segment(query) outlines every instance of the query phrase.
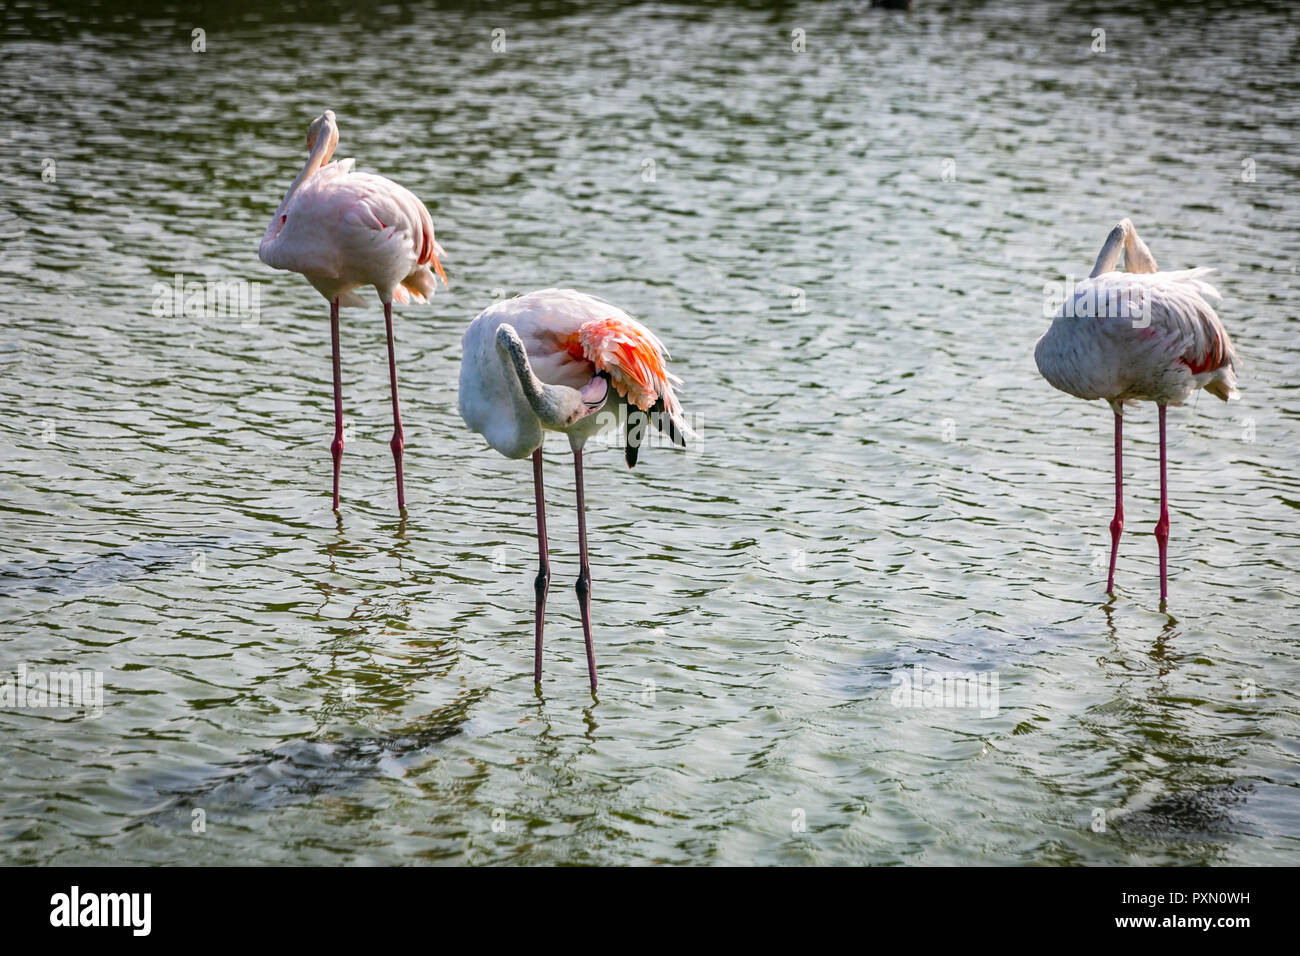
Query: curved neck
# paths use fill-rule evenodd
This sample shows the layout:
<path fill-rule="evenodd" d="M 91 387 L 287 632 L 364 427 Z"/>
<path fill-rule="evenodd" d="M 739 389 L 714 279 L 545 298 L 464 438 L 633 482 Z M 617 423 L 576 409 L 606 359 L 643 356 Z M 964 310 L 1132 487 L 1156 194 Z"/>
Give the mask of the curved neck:
<path fill-rule="evenodd" d="M 1121 223 L 1112 229 L 1096 261 L 1094 268 L 1090 274 L 1091 279 L 1115 270 L 1125 243 L 1125 225 Z"/>
<path fill-rule="evenodd" d="M 583 405 L 580 393 L 575 389 L 559 386 L 548 385 L 540 381 L 532 370 L 525 350 L 512 327 L 505 325 L 498 328 L 496 338 L 497 348 L 517 378 L 524 396 L 534 413 L 544 426 L 562 430 L 579 417 Z"/>
<path fill-rule="evenodd" d="M 312 176 L 324 165 L 328 162 L 333 153 L 338 141 L 337 129 L 331 124 L 327 124 L 320 132 L 310 150 L 308 158 L 306 163 L 287 191 L 281 205 L 282 207 L 290 199 L 306 180 Z"/>

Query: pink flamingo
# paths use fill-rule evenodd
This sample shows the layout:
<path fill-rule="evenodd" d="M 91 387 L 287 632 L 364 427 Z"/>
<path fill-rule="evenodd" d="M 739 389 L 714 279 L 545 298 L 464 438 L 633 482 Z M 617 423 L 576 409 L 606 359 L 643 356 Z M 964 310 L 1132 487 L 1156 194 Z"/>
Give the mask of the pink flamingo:
<path fill-rule="evenodd" d="M 618 307 L 573 290 L 545 289 L 495 304 L 478 315 L 464 334 L 458 405 L 463 420 L 501 454 L 516 459 L 532 456 L 540 567 L 535 582 L 535 683 L 541 682 L 543 621 L 550 576 L 543 493 L 541 448 L 545 430 L 566 433 L 574 458 L 580 558 L 577 588 L 591 689 L 597 685 L 590 619 L 590 581 L 581 452 L 588 438 L 616 423 L 623 429 L 626 463 L 633 468 L 648 426 L 655 426 L 682 448 L 690 431 L 672 387 L 682 381 L 666 369 L 667 351 L 651 331 Z"/>
<path fill-rule="evenodd" d="M 399 403 L 391 303 L 426 302 L 437 288 L 434 270 L 446 286 L 446 277 L 438 257 L 446 254 L 435 238 L 431 216 L 421 201 L 403 187 L 379 175 L 352 171 L 353 158 L 329 162 L 340 138 L 334 111 L 327 110 L 309 126 L 306 141 L 310 157 L 282 200 L 260 244 L 259 258 L 271 267 L 301 273 L 330 303 L 335 429 L 331 450 L 333 458 L 333 509 L 338 511 L 343 432 L 339 334 L 339 307 L 365 304 L 353 290 L 373 284 L 383 304 L 386 325 L 394 431 L 390 444 L 394 456 L 399 511 L 405 508 L 403 473 L 404 436 Z"/>
<path fill-rule="evenodd" d="M 1079 283 L 1034 349 L 1038 369 L 1052 386 L 1082 399 L 1107 399 L 1114 413 L 1115 511 L 1110 527 L 1112 543 L 1107 588 L 1113 595 L 1118 544 L 1123 529 L 1121 433 L 1124 403 L 1150 400 L 1158 406 L 1160 453 L 1160 516 L 1155 529 L 1159 552 L 1161 603 L 1167 599 L 1167 547 L 1169 532 L 1166 473 L 1166 406 L 1180 405 L 1200 388 L 1225 401 L 1239 397 L 1235 368 L 1237 357 L 1223 324 L 1207 299 L 1222 299 L 1218 292 L 1201 277 L 1213 270 L 1204 267 L 1159 273 L 1153 256 L 1127 217 L 1112 230 L 1088 279 Z M 1123 250 L 1125 272 L 1114 271 Z"/>

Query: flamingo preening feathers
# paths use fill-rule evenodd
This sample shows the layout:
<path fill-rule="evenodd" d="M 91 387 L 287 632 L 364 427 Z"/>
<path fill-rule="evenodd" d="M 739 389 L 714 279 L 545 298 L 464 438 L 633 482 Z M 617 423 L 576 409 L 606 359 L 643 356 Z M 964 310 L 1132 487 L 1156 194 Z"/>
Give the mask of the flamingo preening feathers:
<path fill-rule="evenodd" d="M 405 507 L 403 472 L 404 439 L 398 391 L 392 313 L 392 303 L 425 302 L 433 296 L 438 275 L 446 286 L 446 277 L 438 257 L 446 254 L 435 238 L 431 216 L 423 203 L 405 188 L 379 175 L 353 171 L 354 159 L 330 160 L 340 138 L 334 111 L 327 110 L 310 124 L 307 135 L 308 160 L 279 205 L 258 249 L 261 260 L 272 267 L 301 273 L 330 303 L 335 421 L 335 435 L 331 447 L 334 467 L 333 508 L 338 511 L 343 434 L 339 331 L 339 307 L 364 304 L 354 290 L 373 285 L 384 307 L 394 428 L 390 445 L 394 457 L 399 511 Z"/>
<path fill-rule="evenodd" d="M 484 436 L 490 446 L 510 459 L 532 456 L 540 567 L 535 581 L 535 682 L 541 682 L 543 623 L 550 576 L 542 475 L 542 441 L 547 430 L 566 434 L 574 457 L 580 560 L 577 588 L 591 689 L 595 692 L 597 681 L 590 618 L 590 582 L 582 466 L 583 447 L 592 436 L 613 425 L 622 428 L 625 460 L 632 468 L 652 425 L 680 447 L 692 434 L 673 389 L 681 381 L 666 368 L 667 352 L 655 334 L 623 310 L 597 298 L 573 290 L 545 289 L 492 305 L 478 315 L 463 334 L 458 406 L 467 426 Z"/>
<path fill-rule="evenodd" d="M 1209 300 L 1220 300 L 1219 292 L 1203 278 L 1211 269 L 1203 268 L 1159 272 L 1153 256 L 1127 217 L 1113 228 L 1089 277 L 1078 284 L 1035 347 L 1037 369 L 1054 387 L 1082 399 L 1106 399 L 1114 414 L 1115 503 L 1107 591 L 1113 593 L 1118 544 L 1123 529 L 1122 480 L 1122 439 L 1123 405 L 1137 401 L 1153 401 L 1158 407 L 1160 454 L 1160 516 L 1155 529 L 1158 546 L 1161 602 L 1167 599 L 1167 548 L 1169 533 L 1166 470 L 1166 406 L 1180 405 L 1200 388 L 1225 401 L 1239 397 L 1235 370 L 1238 360 L 1228 334 Z M 1115 271 L 1122 251 L 1126 271 Z"/>

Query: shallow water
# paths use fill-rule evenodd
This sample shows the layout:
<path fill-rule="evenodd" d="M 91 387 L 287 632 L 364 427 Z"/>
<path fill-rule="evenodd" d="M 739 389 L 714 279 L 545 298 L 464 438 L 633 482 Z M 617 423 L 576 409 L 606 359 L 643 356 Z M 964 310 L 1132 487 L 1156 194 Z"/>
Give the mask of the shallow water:
<path fill-rule="evenodd" d="M 832 4 L 430 9 L 417 4 L 290 22 L 251 11 L 207 20 L 88 4 L 72 19 L 18 0 L 6 5 L 0 57 L 0 401 L 0 673 L 87 669 L 104 675 L 103 713 L 0 707 L 0 861 L 27 863 L 973 863 L 1294 864 L 1300 861 L 1296 699 L 1300 581 L 1296 288 L 1300 256 L 1300 20 L 1287 5 L 1133 12 L 1061 3 L 918 4 L 909 16 Z M 576 533 L 568 445 L 553 436 L 545 458 L 554 573 L 542 693 L 531 684 L 533 525 L 529 466 L 492 454 L 458 420 L 455 392 L 461 329 L 494 298 L 552 284 L 585 288 L 641 315 L 669 344 L 700 439 L 685 453 L 649 448 L 631 473 L 615 447 L 589 448 L 587 482 L 600 695 L 589 694 L 574 596 Z M 1086 274 L 1111 224 L 1131 215 L 1164 268 L 1215 265 L 1224 319 L 1245 362 L 1240 404 L 1203 396 L 1171 414 L 1171 602 L 1163 614 L 1157 597 L 1154 408 L 1135 408 L 1127 429 L 1127 526 L 1113 603 L 1102 595 L 1111 504 L 1110 413 L 1051 390 L 1032 363 L 1048 285 Z M 409 185 L 432 210 L 453 286 L 430 306 L 400 312 L 399 360 L 407 434 L 407 518 L 395 516 L 380 306 L 344 312 L 343 369 L 349 430 L 340 518 L 329 511 L 331 415 L 327 307 L 301 278 L 263 268 L 255 253 L 266 222 L 302 161 L 305 126 L 327 105 L 339 114 L 342 155 Z M 189 281 L 258 283 L 259 315 L 157 317 L 154 284 Z M 896 706 L 897 675 L 918 667 L 997 679 L 997 708 Z M 191 52 L 191 28 L 206 29 L 206 53 Z"/>

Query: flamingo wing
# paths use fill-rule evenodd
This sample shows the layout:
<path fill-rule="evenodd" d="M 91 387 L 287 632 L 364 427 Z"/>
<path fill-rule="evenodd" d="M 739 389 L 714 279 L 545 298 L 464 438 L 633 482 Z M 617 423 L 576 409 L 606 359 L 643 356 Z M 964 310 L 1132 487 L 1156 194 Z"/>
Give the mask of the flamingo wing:
<path fill-rule="evenodd" d="M 680 385 L 682 380 L 666 368 L 667 351 L 657 337 L 643 325 L 629 318 L 612 315 L 583 322 L 567 344 L 571 354 L 580 355 L 592 364 L 598 371 L 606 373 L 618 392 L 637 408 L 648 411 L 661 401 L 672 416 L 680 417 L 681 409 L 673 391 L 673 385 Z"/>
<path fill-rule="evenodd" d="M 1226 329 L 1210 301 L 1222 299 L 1216 288 L 1203 278 L 1214 270 L 1202 267 L 1147 274 L 1110 273 L 1105 276 L 1121 287 L 1134 307 L 1141 310 L 1130 316 L 1126 312 L 1118 324 L 1111 316 L 1112 325 L 1145 344 L 1153 368 L 1183 367 L 1190 378 L 1192 387 L 1205 389 L 1226 401 L 1238 397 L 1235 371 L 1238 359 Z"/>
<path fill-rule="evenodd" d="M 649 414 L 649 420 L 676 444 L 684 447 L 686 436 L 695 436 L 686 421 L 673 389 L 682 380 L 666 368 L 667 351 L 655 335 L 643 325 L 627 316 L 611 315 L 583 322 L 568 344 L 569 351 L 586 359 L 599 373 L 603 373 L 614 387 L 631 405 Z M 645 431 L 628 420 L 625 436 L 625 456 L 629 467 L 635 466 Z"/>
<path fill-rule="evenodd" d="M 1157 273 L 1161 280 L 1150 284 L 1152 323 L 1172 332 L 1177 361 L 1187 366 L 1193 375 L 1214 372 L 1227 366 L 1235 368 L 1237 357 L 1226 330 L 1209 300 L 1221 298 L 1217 290 L 1201 277 L 1213 270 L 1204 268 Z"/>
<path fill-rule="evenodd" d="M 433 268 L 446 286 L 446 276 L 438 257 L 446 253 L 436 240 L 431 216 L 424 204 L 408 190 L 386 178 L 368 173 L 356 173 L 336 180 L 331 185 L 339 200 L 347 204 L 341 219 L 342 233 L 339 240 L 351 247 L 353 255 L 404 260 L 409 273 L 394 292 L 399 301 L 405 301 L 407 292 L 418 301 L 425 301 L 436 285 L 427 269 Z"/>

